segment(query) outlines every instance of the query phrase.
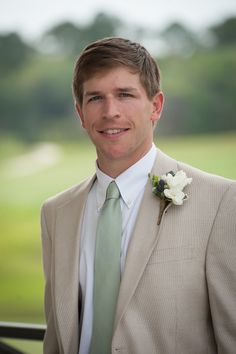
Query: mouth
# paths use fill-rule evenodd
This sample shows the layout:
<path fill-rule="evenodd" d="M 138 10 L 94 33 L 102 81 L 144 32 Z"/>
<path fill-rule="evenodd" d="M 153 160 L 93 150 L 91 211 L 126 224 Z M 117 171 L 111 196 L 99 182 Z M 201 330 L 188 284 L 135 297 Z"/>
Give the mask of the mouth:
<path fill-rule="evenodd" d="M 107 136 L 116 136 L 121 134 L 129 130 L 128 128 L 108 128 L 110 129 L 100 130 L 99 133 L 100 133 Z"/>

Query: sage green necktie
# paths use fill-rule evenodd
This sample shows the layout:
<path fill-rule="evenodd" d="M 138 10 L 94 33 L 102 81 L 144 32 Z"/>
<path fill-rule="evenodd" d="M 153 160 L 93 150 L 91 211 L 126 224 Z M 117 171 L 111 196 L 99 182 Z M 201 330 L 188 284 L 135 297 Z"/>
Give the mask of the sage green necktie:
<path fill-rule="evenodd" d="M 90 351 L 91 354 L 110 354 L 114 322 L 117 300 L 120 284 L 120 256 L 121 244 L 122 222 L 120 202 L 120 192 L 115 182 L 113 180 L 107 188 L 106 199 L 98 221 L 96 237 L 96 247 L 94 267 L 94 285 L 93 302 L 94 306 L 93 311 L 93 330 Z"/>

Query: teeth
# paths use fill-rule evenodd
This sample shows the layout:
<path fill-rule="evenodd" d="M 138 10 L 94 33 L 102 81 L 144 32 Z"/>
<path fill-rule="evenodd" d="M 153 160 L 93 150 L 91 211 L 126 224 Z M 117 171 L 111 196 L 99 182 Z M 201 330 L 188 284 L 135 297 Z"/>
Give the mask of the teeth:
<path fill-rule="evenodd" d="M 113 134 L 117 134 L 121 132 L 122 131 L 124 130 L 122 129 L 107 129 L 109 130 L 105 130 L 104 133 L 112 135 Z"/>

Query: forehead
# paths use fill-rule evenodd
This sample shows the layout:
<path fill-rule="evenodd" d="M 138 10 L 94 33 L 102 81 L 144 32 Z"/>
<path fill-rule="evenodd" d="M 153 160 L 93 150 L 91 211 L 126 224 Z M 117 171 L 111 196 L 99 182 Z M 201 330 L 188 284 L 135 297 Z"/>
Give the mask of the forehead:
<path fill-rule="evenodd" d="M 107 87 L 120 87 L 133 86 L 136 88 L 140 88 L 142 87 L 140 79 L 139 73 L 136 72 L 128 67 L 120 66 L 114 68 L 106 69 L 98 71 L 91 75 L 88 79 L 84 81 L 83 85 L 83 89 L 84 93 L 89 89 L 100 89 Z"/>

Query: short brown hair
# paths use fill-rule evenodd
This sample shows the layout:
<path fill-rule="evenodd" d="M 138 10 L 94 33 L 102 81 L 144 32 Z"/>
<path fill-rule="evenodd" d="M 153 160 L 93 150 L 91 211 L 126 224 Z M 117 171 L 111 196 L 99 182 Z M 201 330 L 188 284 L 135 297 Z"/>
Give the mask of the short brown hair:
<path fill-rule="evenodd" d="M 121 66 L 129 67 L 134 73 L 138 73 L 140 77 L 140 81 L 144 88 L 149 99 L 153 98 L 160 89 L 160 72 L 156 62 L 145 48 L 139 44 L 123 38 L 114 37 L 110 37 L 99 40 L 88 45 L 83 51 L 76 62 L 74 71 L 73 82 L 73 91 L 76 102 L 82 105 L 83 101 L 83 83 L 99 71 L 106 70 L 116 67 Z"/>

